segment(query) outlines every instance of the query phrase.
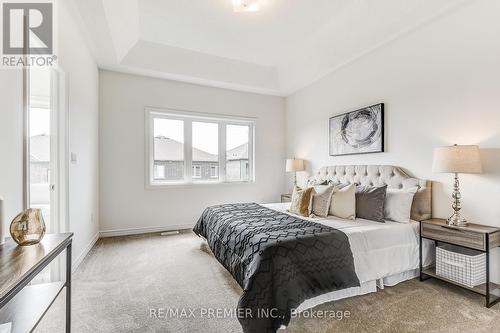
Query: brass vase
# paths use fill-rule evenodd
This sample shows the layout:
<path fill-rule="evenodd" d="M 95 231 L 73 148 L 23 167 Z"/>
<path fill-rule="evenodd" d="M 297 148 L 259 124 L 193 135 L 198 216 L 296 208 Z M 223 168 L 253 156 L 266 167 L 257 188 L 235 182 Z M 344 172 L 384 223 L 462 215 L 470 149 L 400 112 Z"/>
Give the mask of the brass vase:
<path fill-rule="evenodd" d="M 19 214 L 14 218 L 10 226 L 10 233 L 14 241 L 18 244 L 22 246 L 26 246 L 35 244 L 39 243 L 42 239 L 45 233 L 46 229 L 45 223 L 42 214 L 41 209 L 30 208 Z"/>

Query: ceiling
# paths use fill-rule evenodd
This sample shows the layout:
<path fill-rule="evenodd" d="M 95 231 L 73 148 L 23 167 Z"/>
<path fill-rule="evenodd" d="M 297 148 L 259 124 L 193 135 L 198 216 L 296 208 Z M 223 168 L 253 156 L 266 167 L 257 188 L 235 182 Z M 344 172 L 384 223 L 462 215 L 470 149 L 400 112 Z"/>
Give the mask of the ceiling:
<path fill-rule="evenodd" d="M 72 0 L 80 22 L 87 33 L 95 56 L 101 68 L 238 90 L 284 96 L 304 87 L 375 49 L 416 30 L 471 0 L 261 0 L 261 11 L 234 13 L 231 0 Z"/>

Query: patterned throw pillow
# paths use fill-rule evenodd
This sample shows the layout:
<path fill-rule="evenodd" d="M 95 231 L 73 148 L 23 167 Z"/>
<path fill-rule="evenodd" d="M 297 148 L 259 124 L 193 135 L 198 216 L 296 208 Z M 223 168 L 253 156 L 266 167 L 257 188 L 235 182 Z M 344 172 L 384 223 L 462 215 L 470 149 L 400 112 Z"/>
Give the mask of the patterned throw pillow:
<path fill-rule="evenodd" d="M 288 211 L 295 214 L 306 217 L 310 217 L 312 210 L 312 202 L 315 191 L 313 187 L 310 187 L 305 189 L 301 189 L 296 186 L 293 191 L 292 196 L 290 209 Z"/>
<path fill-rule="evenodd" d="M 314 186 L 315 192 L 312 200 L 312 211 L 311 218 L 316 216 L 321 217 L 326 217 L 328 214 L 330 206 L 332 196 L 334 192 L 335 187 L 327 185 Z"/>
<path fill-rule="evenodd" d="M 321 180 L 313 178 L 311 178 L 307 180 L 307 187 L 323 185 L 328 185 L 328 181 L 326 180 Z"/>
<path fill-rule="evenodd" d="M 348 184 L 341 184 L 339 181 L 335 180 L 330 180 L 326 183 L 328 183 L 328 185 L 338 186 L 343 187 L 347 185 Z M 341 186 L 342 185 L 344 186 Z"/>

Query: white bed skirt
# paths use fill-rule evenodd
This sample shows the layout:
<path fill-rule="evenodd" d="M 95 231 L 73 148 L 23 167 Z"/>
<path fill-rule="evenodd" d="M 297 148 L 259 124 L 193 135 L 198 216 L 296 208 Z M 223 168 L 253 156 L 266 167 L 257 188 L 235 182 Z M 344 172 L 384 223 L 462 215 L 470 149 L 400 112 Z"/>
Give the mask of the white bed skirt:
<path fill-rule="evenodd" d="M 364 295 L 370 293 L 376 292 L 377 288 L 382 289 L 387 286 L 394 286 L 399 283 L 418 277 L 419 273 L 418 269 L 408 271 L 379 279 L 361 283 L 359 287 L 354 287 L 331 292 L 306 300 L 296 309 L 297 312 L 301 312 L 319 305 L 325 303 L 355 296 Z"/>
<path fill-rule="evenodd" d="M 357 296 L 375 292 L 379 289 L 384 289 L 386 286 L 391 287 L 405 281 L 410 280 L 419 276 L 419 269 L 417 268 L 406 271 L 381 278 L 364 282 L 361 282 L 359 287 L 354 287 L 331 292 L 308 299 L 299 305 L 295 311 L 300 312 L 310 309 L 321 304 L 346 298 Z M 425 239 L 422 245 L 423 263 L 424 268 L 434 263 L 435 253 L 435 249 L 432 241 Z"/>

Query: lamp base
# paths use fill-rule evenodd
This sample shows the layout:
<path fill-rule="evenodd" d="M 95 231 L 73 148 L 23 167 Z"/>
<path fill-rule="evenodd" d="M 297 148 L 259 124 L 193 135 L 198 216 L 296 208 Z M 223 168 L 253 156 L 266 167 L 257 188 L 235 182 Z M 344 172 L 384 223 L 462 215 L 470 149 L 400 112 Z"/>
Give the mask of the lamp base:
<path fill-rule="evenodd" d="M 466 219 L 461 216 L 459 212 L 455 212 L 452 216 L 447 219 L 447 224 L 450 225 L 461 227 L 463 227 L 467 226 L 468 223 Z"/>
<path fill-rule="evenodd" d="M 452 225 L 460 227 L 463 227 L 467 225 L 467 221 L 462 217 L 460 213 L 461 207 L 461 195 L 459 187 L 459 184 L 458 173 L 455 173 L 454 182 L 454 187 L 452 195 L 453 201 L 452 207 L 454 211 L 453 215 L 447 219 L 447 221 L 448 225 Z"/>

